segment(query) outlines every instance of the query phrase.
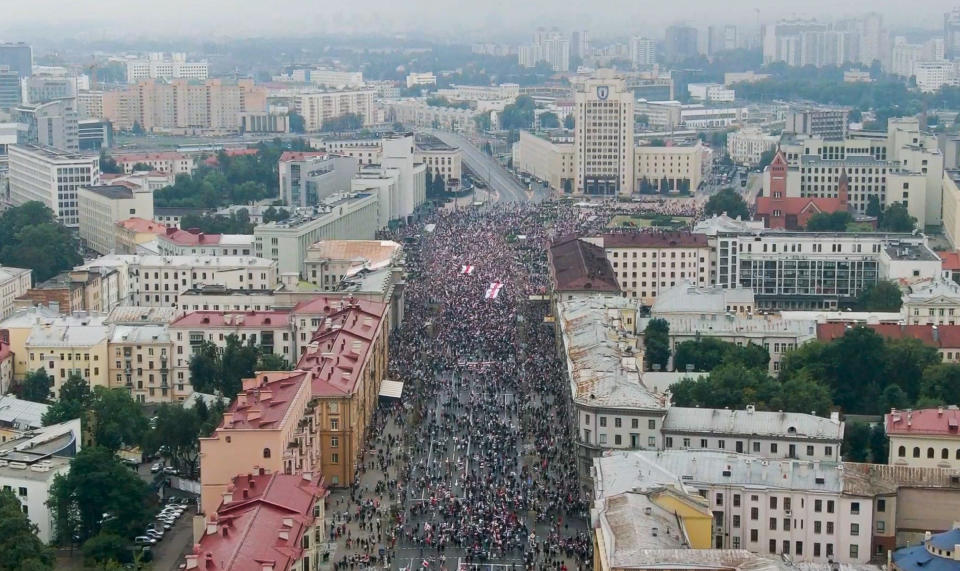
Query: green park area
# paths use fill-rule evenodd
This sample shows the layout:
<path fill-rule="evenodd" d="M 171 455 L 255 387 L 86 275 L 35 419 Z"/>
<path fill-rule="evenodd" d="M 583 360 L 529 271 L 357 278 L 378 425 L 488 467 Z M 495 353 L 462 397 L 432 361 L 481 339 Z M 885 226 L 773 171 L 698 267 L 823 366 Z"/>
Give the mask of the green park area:
<path fill-rule="evenodd" d="M 653 227 L 671 229 L 683 227 L 689 225 L 693 219 L 689 217 L 650 214 L 648 215 L 618 215 L 613 217 L 607 227 L 610 228 L 638 228 Z"/>

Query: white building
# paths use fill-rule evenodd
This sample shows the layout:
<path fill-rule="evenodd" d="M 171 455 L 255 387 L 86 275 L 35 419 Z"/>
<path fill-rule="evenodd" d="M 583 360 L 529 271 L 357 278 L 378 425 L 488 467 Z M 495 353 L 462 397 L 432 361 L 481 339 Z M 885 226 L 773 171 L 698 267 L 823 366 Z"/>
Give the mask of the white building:
<path fill-rule="evenodd" d="M 726 147 L 731 159 L 736 163 L 748 166 L 753 166 L 759 164 L 763 153 L 775 150 L 780 140 L 778 136 L 769 134 L 759 128 L 753 127 L 748 127 L 728 134 Z"/>
<path fill-rule="evenodd" d="M 905 316 L 906 325 L 955 325 L 960 319 L 960 284 L 948 278 L 938 276 L 928 281 L 918 282 L 909 286 L 907 291 L 902 298 L 902 311 Z"/>
<path fill-rule="evenodd" d="M 12 461 L 5 459 L 0 462 L 0 489 L 9 489 L 20 500 L 23 512 L 27 515 L 31 523 L 37 526 L 37 536 L 45 545 L 55 539 L 56 524 L 51 510 L 47 505 L 53 483 L 58 475 L 67 476 L 70 468 L 70 458 L 55 456 L 45 457 L 39 453 L 28 453 L 13 452 L 14 457 L 19 459 Z"/>
<path fill-rule="evenodd" d="M 289 220 L 257 225 L 254 230 L 254 242 L 255 254 L 272 261 L 282 274 L 294 273 L 301 276 L 308 248 L 314 243 L 324 239 L 372 239 L 381 227 L 378 222 L 379 214 L 379 201 L 377 195 L 370 193 L 332 195 L 316 208 L 296 212 Z"/>
<path fill-rule="evenodd" d="M 162 255 L 175 256 L 197 255 L 222 256 L 248 256 L 254 253 L 254 236 L 242 234 L 206 234 L 196 229 L 187 229 L 167 228 L 165 232 L 157 235 L 156 242 L 158 253 Z"/>
<path fill-rule="evenodd" d="M 829 562 L 864 564 L 870 561 L 874 504 L 871 496 L 845 492 L 846 476 L 841 464 L 820 461 L 763 459 L 727 451 L 693 450 L 638 451 L 612 453 L 596 459 L 593 467 L 597 498 L 609 497 L 635 489 L 659 485 L 674 485 L 698 491 L 709 503 L 714 516 L 713 536 L 715 548 L 744 549 L 757 553 L 789 557 L 792 561 L 824 563 Z"/>
<path fill-rule="evenodd" d="M 79 226 L 79 217 L 78 194 L 81 188 L 100 184 L 99 156 L 95 155 L 87 155 L 67 152 L 30 145 L 14 145 L 9 148 L 9 174 L 10 200 L 15 205 L 21 205 L 30 201 L 38 201 L 49 207 L 65 226 L 75 228 Z"/>
<path fill-rule="evenodd" d="M 152 53 L 145 59 L 126 59 L 127 77 L 127 83 L 133 84 L 148 79 L 184 79 L 207 80 L 209 71 L 207 61 L 187 61 L 186 53 L 172 53 L 168 59 L 164 53 Z"/>
<path fill-rule="evenodd" d="M 922 92 L 929 93 L 935 92 L 946 86 L 956 86 L 958 81 L 955 63 L 946 61 L 923 61 L 914 63 L 913 72 L 917 86 Z"/>
<path fill-rule="evenodd" d="M 351 180 L 357 171 L 360 162 L 357 158 L 324 152 L 302 152 L 286 151 L 281 156 L 278 163 L 279 179 L 279 197 L 285 204 L 302 207 L 313 206 L 332 195 L 349 190 Z"/>
<path fill-rule="evenodd" d="M 646 67 L 653 66 L 656 62 L 656 41 L 650 38 L 642 37 L 633 37 L 630 41 L 630 58 L 634 67 Z"/>
<path fill-rule="evenodd" d="M 662 449 L 669 450 L 707 449 L 747 454 L 770 459 L 797 459 L 807 461 L 839 462 L 841 445 L 843 441 L 844 424 L 839 420 L 839 413 L 833 412 L 829 418 L 800 413 L 759 411 L 750 405 L 744 410 L 670 407 L 662 426 Z"/>
<path fill-rule="evenodd" d="M 715 103 L 722 102 L 733 102 L 735 99 L 735 91 L 721 84 L 713 83 L 690 83 L 687 87 L 691 99 L 707 102 Z"/>
<path fill-rule="evenodd" d="M 424 72 L 422 73 L 409 73 L 406 77 L 406 85 L 408 89 L 417 86 L 437 85 L 436 76 L 431 72 Z"/>
<path fill-rule="evenodd" d="M 153 190 L 134 184 L 113 184 L 84 187 L 78 191 L 79 227 L 79 235 L 87 247 L 101 254 L 116 252 L 118 248 L 116 223 L 134 217 L 150 220 L 153 218 Z"/>
<path fill-rule="evenodd" d="M 630 195 L 634 190 L 634 98 L 632 92 L 628 91 L 623 78 L 607 70 L 585 80 L 578 85 L 575 95 L 575 135 L 574 140 L 575 178 L 574 191 L 579 194 L 602 195 Z"/>
<path fill-rule="evenodd" d="M 4 319 L 14 312 L 14 300 L 24 294 L 29 290 L 32 284 L 32 270 L 7 266 L 0 266 L 0 320 Z"/>
<path fill-rule="evenodd" d="M 692 145 L 655 146 L 651 145 L 637 145 L 634 150 L 635 160 L 634 180 L 637 192 L 651 192 L 655 190 L 660 193 L 677 192 L 696 192 L 705 176 L 709 171 L 712 163 L 712 151 L 698 141 Z"/>
<path fill-rule="evenodd" d="M 373 101 L 375 94 L 374 90 L 362 89 L 358 90 L 328 91 L 300 93 L 293 96 L 295 110 L 304 118 L 304 128 L 308 131 L 319 131 L 326 121 L 348 114 L 360 115 L 363 126 L 367 126 L 375 122 Z"/>

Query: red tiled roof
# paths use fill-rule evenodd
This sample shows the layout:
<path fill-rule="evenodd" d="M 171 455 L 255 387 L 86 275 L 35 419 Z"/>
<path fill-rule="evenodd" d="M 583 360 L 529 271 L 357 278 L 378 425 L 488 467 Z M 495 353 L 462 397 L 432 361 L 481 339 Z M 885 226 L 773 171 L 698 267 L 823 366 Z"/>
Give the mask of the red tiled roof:
<path fill-rule="evenodd" d="M 300 161 L 309 158 L 326 156 L 328 153 L 320 151 L 284 151 L 279 160 L 280 162 L 295 161 Z"/>
<path fill-rule="evenodd" d="M 227 410 L 217 430 L 248 429 L 271 429 L 278 428 L 280 422 L 286 415 L 295 397 L 308 375 L 303 371 L 257 373 L 256 379 L 244 379 L 244 388 Z"/>
<path fill-rule="evenodd" d="M 365 313 L 382 316 L 387 304 L 349 296 L 321 295 L 299 303 L 293 309 L 291 313 L 295 315 L 299 314 L 316 315 L 320 314 L 327 315 L 338 312 L 351 306 L 355 306 Z"/>
<path fill-rule="evenodd" d="M 619 292 L 620 289 L 611 265 L 602 248 L 588 242 L 574 238 L 562 240 L 551 246 L 549 252 L 551 271 L 556 291 L 580 291 L 585 290 L 605 292 Z"/>
<path fill-rule="evenodd" d="M 887 434 L 900 435 L 914 434 L 919 435 L 946 435 L 960 438 L 960 410 L 954 407 L 934 408 L 906 411 L 895 410 L 885 416 L 885 425 Z"/>
<path fill-rule="evenodd" d="M 165 234 L 167 230 L 166 226 L 155 221 L 137 217 L 131 217 L 131 218 L 117 222 L 117 225 L 134 232 L 151 232 L 157 234 Z"/>
<path fill-rule="evenodd" d="M 312 371 L 313 375 L 312 388 L 314 396 L 335 396 L 352 394 L 355 390 L 362 367 L 382 327 L 386 308 L 385 304 L 369 301 L 366 307 L 356 304 L 327 314 L 326 318 L 311 338 L 311 349 L 302 355 L 296 369 Z M 299 311 L 295 307 L 294 314 Z"/>
<path fill-rule="evenodd" d="M 168 228 L 162 238 L 175 244 L 185 246 L 207 244 L 219 244 L 222 234 L 206 234 L 194 228 L 184 230 L 176 228 Z"/>
<path fill-rule="evenodd" d="M 649 248 L 694 248 L 707 247 L 707 235 L 693 233 L 688 231 L 657 231 L 655 232 L 637 232 L 604 234 L 603 239 L 604 248 L 644 247 Z"/>
<path fill-rule="evenodd" d="M 929 346 L 939 348 L 960 348 L 960 325 L 938 325 L 935 331 L 933 325 L 904 325 L 889 323 L 864 325 L 849 323 L 836 322 L 817 324 L 817 336 L 819 341 L 830 341 L 843 336 L 848 327 L 864 326 L 871 329 L 886 339 L 899 339 L 912 338 L 917 339 Z"/>
<path fill-rule="evenodd" d="M 211 517 L 199 542 L 186 557 L 186 569 L 202 569 L 206 571 L 262 571 L 265 562 L 270 562 L 274 571 L 289 570 L 303 555 L 301 544 L 303 536 L 314 525 L 313 506 L 325 496 L 326 491 L 322 484 L 313 482 L 300 475 L 287 475 L 275 473 L 235 477 L 229 489 L 234 499 L 221 505 L 216 514 Z"/>
<path fill-rule="evenodd" d="M 255 148 L 246 148 L 244 149 L 226 149 L 224 151 L 228 157 L 237 156 L 255 155 L 260 151 Z M 219 152 L 218 154 L 208 157 L 204 162 L 206 166 L 218 166 L 218 158 Z"/>
<path fill-rule="evenodd" d="M 757 215 L 765 214 L 770 216 L 776 208 L 783 212 L 783 216 L 800 214 L 812 206 L 815 212 L 831 213 L 846 209 L 840 198 L 800 197 L 789 197 L 777 199 L 765 196 L 758 196 L 756 200 Z"/>
<path fill-rule="evenodd" d="M 143 153 L 119 153 L 111 155 L 114 160 L 121 163 L 135 162 L 142 162 L 164 160 L 190 160 L 189 154 L 170 151 L 165 152 Z"/>
<path fill-rule="evenodd" d="M 960 251 L 953 251 L 949 252 L 937 252 L 942 261 L 942 269 L 955 271 L 960 270 Z"/>
<path fill-rule="evenodd" d="M 179 328 L 217 328 L 221 327 L 234 328 L 290 328 L 290 313 L 285 311 L 196 311 L 185 315 L 171 323 L 168 327 Z"/>

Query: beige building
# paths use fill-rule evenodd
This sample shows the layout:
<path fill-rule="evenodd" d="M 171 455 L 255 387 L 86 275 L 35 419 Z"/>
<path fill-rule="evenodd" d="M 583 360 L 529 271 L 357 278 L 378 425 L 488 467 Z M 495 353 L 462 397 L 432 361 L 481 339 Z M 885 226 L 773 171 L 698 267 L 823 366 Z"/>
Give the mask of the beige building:
<path fill-rule="evenodd" d="M 396 242 L 381 240 L 322 240 L 310 246 L 304 262 L 306 280 L 317 286 L 323 291 L 335 291 L 343 280 L 365 271 L 370 272 L 397 264 L 402 259 L 402 246 Z"/>
<path fill-rule="evenodd" d="M 950 241 L 954 248 L 960 247 L 960 187 L 958 187 L 958 178 L 960 178 L 960 171 L 952 170 L 948 171 L 944 171 L 942 183 L 942 213 L 943 229 L 945 237 Z"/>
<path fill-rule="evenodd" d="M 62 385 L 72 372 L 77 372 L 88 382 L 91 388 L 97 386 L 109 387 L 108 374 L 107 349 L 108 329 L 104 322 L 105 316 L 101 314 L 88 314 L 82 311 L 68 316 L 58 316 L 52 319 L 41 319 L 32 326 L 21 353 L 26 357 L 25 367 L 20 370 L 15 370 L 15 376 L 22 379 L 29 372 L 43 368 L 53 380 L 51 392 L 55 397 L 59 395 Z"/>
<path fill-rule="evenodd" d="M 14 310 L 14 300 L 23 295 L 31 288 L 32 282 L 32 270 L 28 269 L 5 266 L 0 266 L 0 320 L 3 320 L 12 314 Z"/>
<path fill-rule="evenodd" d="M 960 284 L 950 279 L 941 277 L 936 277 L 930 280 L 912 284 L 902 298 L 902 309 L 908 325 L 956 325 L 960 318 Z"/>
<path fill-rule="evenodd" d="M 79 235 L 89 249 L 102 254 L 118 252 L 116 224 L 131 217 L 153 219 L 153 194 L 152 190 L 132 184 L 117 184 L 83 187 L 78 191 L 79 225 Z"/>
<path fill-rule="evenodd" d="M 661 193 L 682 191 L 687 192 L 695 192 L 701 183 L 705 169 L 709 169 L 709 161 L 704 161 L 709 152 L 700 142 L 692 146 L 636 146 L 635 151 L 635 178 L 638 192 L 655 190 Z"/>
<path fill-rule="evenodd" d="M 634 94 L 627 90 L 623 77 L 615 75 L 611 70 L 605 70 L 579 84 L 575 96 L 575 133 L 574 142 L 575 176 L 574 191 L 578 194 L 603 195 L 632 194 L 635 188 L 634 121 Z"/>
<path fill-rule="evenodd" d="M 462 180 L 462 151 L 455 147 L 450 146 L 435 138 L 429 138 L 419 137 L 416 142 L 416 149 L 414 155 L 414 161 L 425 165 L 428 172 L 435 176 L 441 176 L 445 182 Z"/>
<path fill-rule="evenodd" d="M 138 254 L 138 247 L 156 241 L 158 236 L 166 233 L 167 227 L 152 220 L 136 217 L 132 217 L 115 223 L 115 234 L 116 254 Z"/>
<path fill-rule="evenodd" d="M 573 139 L 566 137 L 550 137 L 521 130 L 519 134 L 519 140 L 513 146 L 513 163 L 516 170 L 529 174 L 548 183 L 551 188 L 565 192 L 572 192 L 574 180 L 576 176 Z"/>
<path fill-rule="evenodd" d="M 779 141 L 779 137 L 768 133 L 759 128 L 753 127 L 747 127 L 728 134 L 726 148 L 731 159 L 740 165 L 753 166 L 759 164 L 763 153 L 775 150 Z"/>
<path fill-rule="evenodd" d="M 104 106 L 103 108 L 104 95 L 104 91 L 79 91 L 76 96 L 76 100 L 78 115 L 78 119 L 101 119 L 104 115 Z"/>
<path fill-rule="evenodd" d="M 914 410 L 893 410 L 885 416 L 885 426 L 889 442 L 889 464 L 915 467 L 960 469 L 960 411 L 956 405 L 952 406 Z"/>
<path fill-rule="evenodd" d="M 660 293 L 686 281 L 698 287 L 705 287 L 709 283 L 710 271 L 710 249 L 705 235 L 682 232 L 644 232 L 617 234 L 607 234 L 586 240 L 602 247 L 615 272 L 622 291 L 626 297 L 639 299 L 644 305 L 652 305 Z"/>
<path fill-rule="evenodd" d="M 326 91 L 297 94 L 293 96 L 294 108 L 304 119 L 304 127 L 307 132 L 318 131 L 323 127 L 324 122 L 348 114 L 355 114 L 361 116 L 364 127 L 375 122 L 373 105 L 375 90 L 362 90 Z"/>
<path fill-rule="evenodd" d="M 240 130 L 244 114 L 266 112 L 267 88 L 255 86 L 252 79 L 240 79 L 234 82 L 217 79 L 208 79 L 204 81 L 192 81 L 177 79 L 167 82 L 143 81 L 122 91 L 106 92 L 103 98 L 103 114 L 118 130 L 131 130 L 135 123 L 147 131 L 153 131 L 186 134 L 219 133 L 235 132 Z"/>
<path fill-rule="evenodd" d="M 172 401 L 174 392 L 170 377 L 170 359 L 173 353 L 173 346 L 165 324 L 147 324 L 145 325 L 116 325 L 111 328 L 108 344 L 109 365 L 108 370 L 110 388 L 126 388 L 138 403 L 155 403 Z"/>
<path fill-rule="evenodd" d="M 184 153 L 166 151 L 151 153 L 121 153 L 113 154 L 112 157 L 127 175 L 134 172 L 134 165 L 143 164 L 150 166 L 154 171 L 176 175 L 181 174 L 191 174 L 196 166 L 193 157 Z"/>

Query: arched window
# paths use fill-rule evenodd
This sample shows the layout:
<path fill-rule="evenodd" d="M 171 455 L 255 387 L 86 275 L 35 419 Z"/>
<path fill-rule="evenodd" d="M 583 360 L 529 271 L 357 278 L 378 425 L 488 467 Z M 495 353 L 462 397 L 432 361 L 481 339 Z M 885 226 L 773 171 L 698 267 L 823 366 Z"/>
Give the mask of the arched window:
<path fill-rule="evenodd" d="M 270 458 L 271 456 L 271 452 L 269 448 L 264 448 L 263 451 L 263 458 Z"/>
<path fill-rule="evenodd" d="M 920 448 L 918 447 L 914 447 L 913 452 L 913 457 L 915 458 L 919 458 L 920 456 Z"/>
<path fill-rule="evenodd" d="M 949 451 L 947 448 L 943 448 L 941 452 L 941 458 L 944 459 L 949 459 Z"/>
<path fill-rule="evenodd" d="M 905 457 L 906 455 L 906 450 L 905 446 L 900 445 L 898 449 L 898 456 L 901 457 Z"/>
<path fill-rule="evenodd" d="M 928 447 L 927 454 L 927 458 L 930 459 L 934 458 L 934 448 L 932 447 Z"/>

